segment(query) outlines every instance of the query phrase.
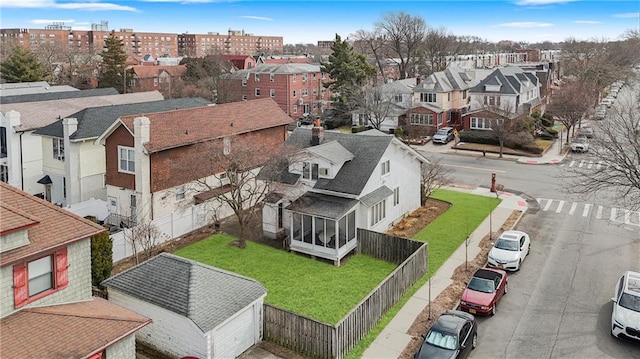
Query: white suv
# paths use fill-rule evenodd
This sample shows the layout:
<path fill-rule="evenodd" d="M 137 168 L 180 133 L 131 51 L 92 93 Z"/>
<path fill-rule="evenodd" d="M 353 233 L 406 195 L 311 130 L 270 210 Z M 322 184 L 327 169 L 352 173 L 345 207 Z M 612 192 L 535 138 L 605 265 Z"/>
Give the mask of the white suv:
<path fill-rule="evenodd" d="M 616 337 L 620 338 L 624 337 L 638 341 L 640 341 L 640 272 L 626 271 L 617 283 L 614 297 L 612 297 L 613 307 L 611 325 L 611 334 Z"/>

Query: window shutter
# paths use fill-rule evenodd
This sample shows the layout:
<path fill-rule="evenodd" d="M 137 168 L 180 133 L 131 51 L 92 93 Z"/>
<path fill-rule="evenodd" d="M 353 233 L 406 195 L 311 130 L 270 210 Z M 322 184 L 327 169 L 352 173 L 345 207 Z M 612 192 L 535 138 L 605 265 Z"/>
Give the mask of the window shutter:
<path fill-rule="evenodd" d="M 65 288 L 68 284 L 68 268 L 67 247 L 56 252 L 56 288 L 59 289 Z"/>
<path fill-rule="evenodd" d="M 13 277 L 14 299 L 14 305 L 16 308 L 20 307 L 24 305 L 28 299 L 27 270 L 27 264 L 25 263 L 14 265 L 13 270 Z"/>

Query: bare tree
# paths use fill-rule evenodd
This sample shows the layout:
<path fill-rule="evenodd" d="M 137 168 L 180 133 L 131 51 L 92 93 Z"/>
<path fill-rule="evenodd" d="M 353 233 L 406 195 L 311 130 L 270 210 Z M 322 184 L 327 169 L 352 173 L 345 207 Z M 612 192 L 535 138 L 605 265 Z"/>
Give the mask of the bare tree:
<path fill-rule="evenodd" d="M 604 192 L 611 196 L 625 206 L 632 209 L 640 209 L 640 106 L 638 100 L 640 96 L 640 91 L 629 96 L 619 95 L 608 116 L 606 125 L 600 126 L 592 139 L 589 149 L 590 154 L 595 161 L 602 161 L 609 165 L 595 168 L 569 167 L 563 174 L 563 186 L 569 193 L 573 193 L 588 197 L 595 194 Z"/>
<path fill-rule="evenodd" d="M 428 69 L 428 73 L 426 75 L 436 72 L 443 71 L 448 66 L 447 56 L 451 54 L 454 47 L 455 37 L 447 32 L 445 27 L 439 28 L 429 28 L 424 39 L 424 52 Z"/>
<path fill-rule="evenodd" d="M 135 262 L 136 265 L 154 256 L 159 243 L 165 242 L 168 236 L 161 231 L 160 231 L 158 227 L 150 221 L 144 221 L 129 229 L 125 229 L 124 234 L 125 241 L 127 241 L 131 246 Z"/>
<path fill-rule="evenodd" d="M 571 129 L 575 126 L 581 124 L 581 120 L 586 116 L 593 106 L 595 102 L 596 93 L 594 88 L 588 83 L 578 80 L 571 80 L 555 93 L 551 99 L 551 103 L 547 107 L 547 112 L 551 115 L 555 117 L 564 125 L 567 130 L 566 139 L 567 143 L 569 142 Z"/>
<path fill-rule="evenodd" d="M 377 28 L 372 31 L 359 30 L 350 36 L 354 39 L 354 49 L 364 54 L 373 58 L 379 73 L 378 77 L 382 77 L 384 83 L 386 82 L 385 65 L 388 57 L 385 52 L 386 48 L 385 44 L 385 40 L 380 28 Z"/>
<path fill-rule="evenodd" d="M 431 159 L 429 163 L 422 164 L 421 169 L 421 196 L 422 194 L 421 202 L 423 205 L 430 196 L 439 188 L 444 185 L 447 185 L 450 181 L 450 176 L 453 172 L 453 170 L 444 166 L 439 158 Z"/>
<path fill-rule="evenodd" d="M 397 92 L 392 90 L 388 91 L 385 91 L 385 86 L 365 86 L 363 90 L 359 112 L 363 114 L 367 117 L 369 125 L 376 129 L 380 130 L 383 123 L 391 113 L 395 106 L 393 100 Z"/>
<path fill-rule="evenodd" d="M 389 56 L 397 57 L 400 75 L 400 79 L 415 76 L 415 71 L 414 66 L 419 56 L 419 52 L 425 36 L 427 27 L 425 20 L 418 16 L 413 16 L 404 12 L 388 13 L 382 16 L 382 20 L 375 24 L 376 31 L 381 32 L 384 36 L 387 49 Z"/>

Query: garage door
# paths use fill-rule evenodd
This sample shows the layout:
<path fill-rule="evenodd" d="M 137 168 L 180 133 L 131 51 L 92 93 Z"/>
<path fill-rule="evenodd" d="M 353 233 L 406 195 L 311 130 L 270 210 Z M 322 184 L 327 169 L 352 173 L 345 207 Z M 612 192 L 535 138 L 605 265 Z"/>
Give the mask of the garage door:
<path fill-rule="evenodd" d="M 216 331 L 214 338 L 214 357 L 221 359 L 235 358 L 255 344 L 255 321 L 253 307 L 244 308 L 246 309 L 228 323 Z"/>

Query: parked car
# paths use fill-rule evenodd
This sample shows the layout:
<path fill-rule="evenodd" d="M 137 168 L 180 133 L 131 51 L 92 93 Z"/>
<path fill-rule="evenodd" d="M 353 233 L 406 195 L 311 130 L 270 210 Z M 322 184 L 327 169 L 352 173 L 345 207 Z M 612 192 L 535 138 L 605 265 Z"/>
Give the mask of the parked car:
<path fill-rule="evenodd" d="M 529 235 L 521 231 L 510 230 L 502 233 L 493 246 L 488 255 L 488 265 L 495 268 L 515 271 L 519 270 L 523 261 L 530 251 L 531 243 Z"/>
<path fill-rule="evenodd" d="M 475 272 L 461 296 L 460 309 L 472 314 L 487 315 L 495 315 L 497 305 L 500 300 L 508 291 L 508 278 L 506 272 L 500 269 L 482 268 Z"/>
<path fill-rule="evenodd" d="M 625 337 L 633 340 L 640 341 L 640 272 L 626 271 L 620 278 L 616 285 L 614 295 L 612 298 L 613 306 L 611 321 L 611 333 L 614 337 L 621 338 Z"/>
<path fill-rule="evenodd" d="M 596 106 L 594 112 L 594 118 L 597 120 L 601 120 L 605 119 L 606 113 L 606 109 L 607 109 L 606 105 L 602 104 L 600 104 Z"/>
<path fill-rule="evenodd" d="M 585 137 L 589 139 L 593 137 L 594 131 L 592 127 L 588 126 L 582 126 L 577 132 L 578 137 Z"/>
<path fill-rule="evenodd" d="M 584 153 L 588 152 L 589 148 L 588 138 L 584 137 L 580 136 L 581 137 L 575 137 L 571 143 L 571 151 L 574 152 L 579 152 Z"/>
<path fill-rule="evenodd" d="M 444 127 L 440 129 L 432 136 L 432 142 L 435 143 L 439 143 L 446 144 L 452 140 L 454 139 L 454 128 L 452 127 Z"/>
<path fill-rule="evenodd" d="M 601 104 L 605 105 L 608 108 L 610 108 L 614 102 L 614 98 L 610 97 L 606 97 L 602 99 Z"/>
<path fill-rule="evenodd" d="M 456 310 L 449 310 L 439 316 L 427 334 L 421 347 L 414 357 L 415 359 L 438 358 L 467 358 L 471 350 L 475 348 L 477 344 L 477 325 L 475 317 L 471 314 Z"/>

